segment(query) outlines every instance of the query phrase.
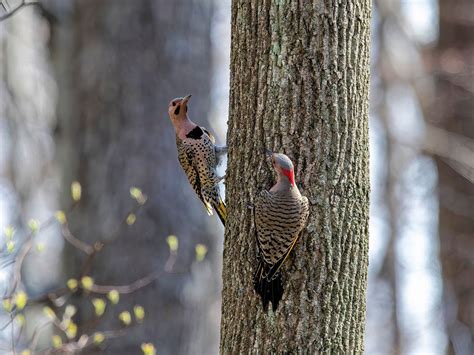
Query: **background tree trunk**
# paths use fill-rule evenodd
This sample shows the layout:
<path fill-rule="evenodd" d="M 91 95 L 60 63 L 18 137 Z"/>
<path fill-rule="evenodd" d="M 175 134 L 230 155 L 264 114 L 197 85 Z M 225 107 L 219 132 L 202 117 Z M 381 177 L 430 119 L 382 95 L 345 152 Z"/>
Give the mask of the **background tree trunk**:
<path fill-rule="evenodd" d="M 466 166 L 455 161 L 437 156 L 436 160 L 438 169 L 439 216 L 440 257 L 443 272 L 444 306 L 446 326 L 449 340 L 448 349 L 449 353 L 464 354 L 472 354 L 474 350 L 473 342 L 474 336 L 474 290 L 472 286 L 474 271 L 474 166 Z M 436 94 L 435 101 L 428 116 L 435 126 L 450 134 L 456 134 L 458 139 L 445 148 L 452 149 L 466 144 L 462 136 L 469 138 L 471 149 L 474 136 L 474 78 L 473 74 L 474 62 L 474 22 L 466 16 L 474 11 L 472 0 L 457 1 L 454 7 L 450 1 L 443 0 L 439 1 L 439 41 L 434 55 L 437 59 Z M 472 161 L 472 154 L 467 153 L 470 161 Z"/>
<path fill-rule="evenodd" d="M 230 113 L 228 137 L 229 155 L 226 184 L 229 215 L 224 248 L 223 293 L 221 332 L 221 353 L 320 351 L 342 353 L 361 353 L 364 347 L 365 297 L 367 276 L 369 187 L 368 156 L 368 118 L 370 1 L 349 1 L 343 4 L 336 1 L 284 1 L 244 2 L 233 0 L 232 12 L 231 80 Z M 261 301 L 253 291 L 252 278 L 256 266 L 255 233 L 250 211 L 246 207 L 260 188 L 269 188 L 273 181 L 272 170 L 263 153 L 264 147 L 288 154 L 294 160 L 297 182 L 310 201 L 311 211 L 309 223 L 284 269 L 285 293 L 276 314 L 262 312 Z"/>
<path fill-rule="evenodd" d="M 219 274 L 215 272 L 219 265 L 221 237 L 217 219 L 208 218 L 202 205 L 193 192 L 178 163 L 173 129 L 167 114 L 167 105 L 172 98 L 190 93 L 194 94 L 190 106 L 190 115 L 197 123 L 206 126 L 210 105 L 211 60 L 212 56 L 210 34 L 213 3 L 197 1 L 118 1 L 114 0 L 102 1 L 89 0 L 70 3 L 68 10 L 63 1 L 58 3 L 58 11 L 66 14 L 56 30 L 55 52 L 60 91 L 60 121 L 57 131 L 67 190 L 72 179 L 78 179 L 83 187 L 84 195 L 77 210 L 71 218 L 72 230 L 78 237 L 90 243 L 111 236 L 132 204 L 129 194 L 130 186 L 139 186 L 149 199 L 133 227 L 123 227 L 116 243 L 107 247 L 97 258 L 90 273 L 98 284 L 122 285 L 131 283 L 151 272 L 163 270 L 169 253 L 166 237 L 173 233 L 179 238 L 179 252 L 175 269 L 177 274 L 165 274 L 153 284 L 131 295 L 122 295 L 120 305 L 107 307 L 106 321 L 100 323 L 100 330 L 121 328 L 116 315 L 123 310 L 131 310 L 135 304 L 143 305 L 146 312 L 145 324 L 129 331 L 127 336 L 109 342 L 107 352 L 115 354 L 138 354 L 141 342 L 154 342 L 160 354 L 214 353 L 218 346 L 218 320 L 214 317 L 219 307 Z M 195 246 L 199 242 L 210 247 L 206 262 L 195 264 Z M 66 255 L 71 268 L 75 273 L 83 261 L 77 258 L 78 251 L 74 250 Z M 89 333 L 95 331 L 94 326 L 80 329 Z M 88 318 L 88 312 L 83 312 L 83 319 Z"/>

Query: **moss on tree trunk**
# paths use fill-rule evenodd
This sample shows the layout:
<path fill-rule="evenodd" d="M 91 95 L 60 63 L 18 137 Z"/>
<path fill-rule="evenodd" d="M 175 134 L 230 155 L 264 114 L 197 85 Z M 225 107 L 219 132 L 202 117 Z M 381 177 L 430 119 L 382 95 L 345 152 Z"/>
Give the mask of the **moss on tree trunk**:
<path fill-rule="evenodd" d="M 231 83 L 228 141 L 229 153 L 226 186 L 229 217 L 226 231 L 224 251 L 221 353 L 320 352 L 359 353 L 363 352 L 368 255 L 369 169 L 368 124 L 370 1 L 243 1 L 234 0 L 232 6 Z M 263 314 L 260 300 L 253 290 L 252 276 L 256 266 L 255 235 L 251 212 L 246 206 L 260 189 L 269 187 L 274 179 L 271 168 L 263 154 L 264 148 L 286 153 L 295 163 L 296 178 L 302 193 L 310 199 L 311 211 L 308 225 L 283 270 L 285 289 L 283 299 L 276 313 Z"/>

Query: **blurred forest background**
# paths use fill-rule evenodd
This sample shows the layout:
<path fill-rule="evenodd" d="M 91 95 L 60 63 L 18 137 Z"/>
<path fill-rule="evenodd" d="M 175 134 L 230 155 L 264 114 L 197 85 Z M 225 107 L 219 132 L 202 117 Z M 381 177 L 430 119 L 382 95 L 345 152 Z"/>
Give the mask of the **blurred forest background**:
<path fill-rule="evenodd" d="M 178 165 L 173 130 L 166 113 L 171 98 L 192 93 L 189 116 L 215 133 L 219 144 L 225 141 L 229 89 L 230 1 L 102 0 L 49 0 L 25 7 L 22 0 L 0 1 L 0 290 L 4 304 L 0 316 L 0 353 L 8 353 L 14 343 L 17 352 L 29 348 L 46 349 L 54 345 L 67 351 L 87 346 L 84 352 L 137 353 L 143 343 L 152 343 L 159 354 L 218 354 L 223 230 L 216 218 L 208 218 Z M 470 0 L 373 0 L 371 119 L 371 174 L 372 184 L 369 287 L 367 305 L 366 354 L 474 354 L 474 2 Z M 77 183 L 72 197 L 70 190 L 74 180 L 82 186 L 80 201 Z M 120 299 L 117 305 L 108 291 L 117 289 Z M 99 333 L 113 340 L 80 337 Z M 144 320 L 136 310 L 136 305 L 144 306 Z M 129 326 L 124 311 L 135 316 Z M 65 284 L 73 277 L 80 285 Z"/>

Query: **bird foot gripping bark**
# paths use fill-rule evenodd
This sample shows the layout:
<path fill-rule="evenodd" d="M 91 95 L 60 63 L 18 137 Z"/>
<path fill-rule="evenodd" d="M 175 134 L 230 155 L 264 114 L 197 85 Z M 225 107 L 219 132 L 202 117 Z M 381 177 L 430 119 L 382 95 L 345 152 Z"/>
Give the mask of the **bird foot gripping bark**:
<path fill-rule="evenodd" d="M 227 154 L 228 150 L 228 147 L 226 146 L 221 146 L 223 147 L 217 146 L 215 146 L 215 151 L 218 156 L 225 154 Z"/>

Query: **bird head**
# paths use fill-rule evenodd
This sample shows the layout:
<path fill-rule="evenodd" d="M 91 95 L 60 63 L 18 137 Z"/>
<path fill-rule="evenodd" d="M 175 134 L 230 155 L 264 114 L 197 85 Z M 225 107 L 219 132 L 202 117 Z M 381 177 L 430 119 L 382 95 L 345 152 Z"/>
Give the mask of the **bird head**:
<path fill-rule="evenodd" d="M 294 168 L 292 161 L 285 154 L 279 153 L 275 153 L 268 151 L 265 153 L 271 158 L 273 166 L 278 176 L 278 180 L 287 180 L 293 188 L 294 185 L 295 187 Z"/>
<path fill-rule="evenodd" d="M 191 95 L 187 95 L 187 96 L 180 98 L 176 98 L 171 101 L 170 102 L 168 106 L 168 112 L 170 119 L 174 121 L 177 120 L 183 119 L 186 117 L 187 113 L 187 105 Z"/>

